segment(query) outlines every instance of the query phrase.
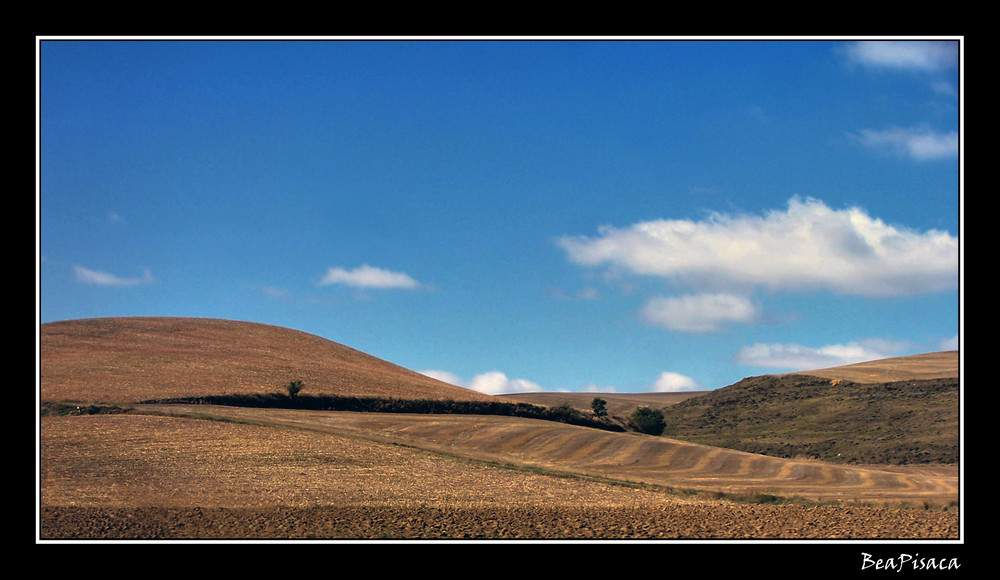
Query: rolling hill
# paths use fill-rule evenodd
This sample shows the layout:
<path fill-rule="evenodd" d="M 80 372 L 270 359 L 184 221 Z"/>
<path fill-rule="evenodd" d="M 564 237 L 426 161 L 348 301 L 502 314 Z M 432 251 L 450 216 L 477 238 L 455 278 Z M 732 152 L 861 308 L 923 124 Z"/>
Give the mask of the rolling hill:
<path fill-rule="evenodd" d="M 776 376 L 807 375 L 849 381 L 857 383 L 882 383 L 898 381 L 949 378 L 959 378 L 960 360 L 958 351 L 937 352 L 895 357 L 820 369 L 787 373 Z"/>
<path fill-rule="evenodd" d="M 667 407 L 698 396 L 703 395 L 711 391 L 687 391 L 683 392 L 618 393 L 541 392 L 518 393 L 511 395 L 500 395 L 500 397 L 524 401 L 540 405 L 553 406 L 566 405 L 584 412 L 591 412 L 591 404 L 594 398 L 600 398 L 605 401 L 608 413 L 615 416 L 624 417 L 639 406 L 645 406 L 656 409 Z"/>
<path fill-rule="evenodd" d="M 264 324 L 214 319 L 155 317 L 131 317 L 74 320 L 48 323 L 40 325 L 40 397 L 42 401 L 103 402 L 128 403 L 152 399 L 229 394 L 258 394 L 282 392 L 289 381 L 299 379 L 306 384 L 303 394 L 469 401 L 492 400 L 489 396 L 436 380 L 335 342 L 303 332 Z"/>
<path fill-rule="evenodd" d="M 640 405 L 663 411 L 667 427 L 663 435 L 697 443 L 784 458 L 814 458 L 833 462 L 863 464 L 955 464 L 959 459 L 959 354 L 956 350 L 896 357 L 800 372 L 749 377 L 734 384 L 710 391 L 667 393 L 533 393 L 516 395 L 518 399 L 549 405 L 569 405 L 584 412 L 596 396 L 607 401 L 608 411 L 623 418 Z"/>
<path fill-rule="evenodd" d="M 763 376 L 742 379 L 737 383 L 663 409 L 666 425 L 664 435 L 698 443 L 779 457 L 808 457 L 828 461 L 861 464 L 897 464 L 956 463 L 959 458 L 960 393 L 958 377 L 870 383 L 859 383 L 809 375 Z"/>

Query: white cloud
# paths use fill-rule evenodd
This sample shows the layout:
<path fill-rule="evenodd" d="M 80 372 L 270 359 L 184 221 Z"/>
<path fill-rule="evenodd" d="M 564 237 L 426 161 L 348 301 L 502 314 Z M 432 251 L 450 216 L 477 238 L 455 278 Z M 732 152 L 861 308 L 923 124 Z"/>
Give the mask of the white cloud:
<path fill-rule="evenodd" d="M 946 133 L 936 132 L 924 127 L 916 128 L 893 128 L 881 130 L 865 129 L 852 137 L 862 145 L 871 149 L 922 161 L 950 158 L 957 157 L 959 146 L 958 132 L 952 131 Z"/>
<path fill-rule="evenodd" d="M 144 270 L 143 276 L 136 278 L 124 278 L 105 272 L 93 270 L 80 266 L 73 266 L 76 279 L 79 283 L 103 286 L 133 286 L 153 282 L 154 280 L 152 275 L 148 270 Z"/>
<path fill-rule="evenodd" d="M 847 49 L 849 61 L 865 66 L 883 69 L 914 71 L 937 71 L 957 67 L 959 54 L 957 41 L 937 41 L 918 40 L 914 41 L 861 41 L 850 44 Z"/>
<path fill-rule="evenodd" d="M 472 390 L 488 394 L 501 394 L 525 392 L 534 392 L 543 390 L 540 386 L 530 381 L 523 379 L 510 379 L 504 373 L 497 371 L 493 371 L 477 375 L 469 382 L 468 387 Z"/>
<path fill-rule="evenodd" d="M 661 277 L 699 287 L 705 291 L 740 290 L 759 287 L 782 291 L 827 290 L 853 295 L 886 296 L 933 292 L 956 287 L 958 278 L 958 239 L 946 232 L 931 230 L 923 233 L 891 226 L 857 208 L 833 210 L 819 200 L 791 198 L 786 211 L 771 211 L 762 216 L 713 214 L 703 221 L 679 220 L 644 221 L 625 228 L 601 227 L 596 238 L 564 236 L 557 241 L 572 261 L 583 266 L 620 268 L 635 274 Z"/>
<path fill-rule="evenodd" d="M 678 331 L 693 332 L 710 332 L 719 330 L 724 324 L 753 322 L 759 315 L 759 308 L 747 298 L 730 294 L 718 293 L 714 294 L 693 294 L 675 297 L 657 297 L 650 300 L 642 310 L 641 316 L 646 322 Z"/>
<path fill-rule="evenodd" d="M 652 390 L 656 392 L 678 392 L 704 390 L 704 387 L 692 378 L 673 372 L 661 372 L 661 374 L 652 386 Z"/>
<path fill-rule="evenodd" d="M 797 371 L 813 370 L 898 356 L 904 351 L 907 345 L 899 342 L 876 339 L 869 339 L 845 344 L 836 344 L 819 347 L 811 347 L 795 344 L 774 344 L 758 343 L 743 347 L 737 355 L 737 361 L 741 364 Z"/>
<path fill-rule="evenodd" d="M 941 351 L 948 350 L 959 350 L 959 339 L 957 334 L 950 338 L 939 341 L 939 347 Z"/>
<path fill-rule="evenodd" d="M 420 373 L 443 382 L 458 386 L 465 387 L 460 377 L 451 372 L 440 370 L 422 370 L 424 371 L 419 371 Z"/>
<path fill-rule="evenodd" d="M 421 286 L 418 282 L 405 273 L 388 271 L 365 264 L 350 271 L 340 268 L 330 268 L 319 282 L 320 285 L 341 284 L 363 288 L 398 288 L 411 289 Z"/>
<path fill-rule="evenodd" d="M 499 371 L 491 371 L 474 376 L 470 381 L 466 382 L 456 375 L 447 371 L 435 370 L 418 371 L 423 374 L 450 384 L 470 389 L 479 392 L 492 395 L 528 392 L 538 392 L 543 390 L 541 386 L 525 379 L 511 378 Z"/>

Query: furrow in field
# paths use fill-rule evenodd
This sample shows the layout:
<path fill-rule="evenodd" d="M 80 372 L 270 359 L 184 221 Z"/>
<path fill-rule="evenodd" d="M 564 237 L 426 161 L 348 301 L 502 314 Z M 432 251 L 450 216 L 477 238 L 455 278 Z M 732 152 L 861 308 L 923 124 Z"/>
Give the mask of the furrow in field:
<path fill-rule="evenodd" d="M 936 477 L 808 461 L 775 458 L 657 437 L 608 432 L 536 420 L 505 417 L 350 413 L 212 408 L 198 405 L 197 412 L 246 418 L 255 416 L 264 421 L 309 429 L 326 430 L 382 439 L 473 458 L 487 459 L 668 486 L 731 491 L 752 491 L 808 497 L 836 498 L 931 497 L 945 499 L 956 496 L 957 478 L 949 476 Z"/>

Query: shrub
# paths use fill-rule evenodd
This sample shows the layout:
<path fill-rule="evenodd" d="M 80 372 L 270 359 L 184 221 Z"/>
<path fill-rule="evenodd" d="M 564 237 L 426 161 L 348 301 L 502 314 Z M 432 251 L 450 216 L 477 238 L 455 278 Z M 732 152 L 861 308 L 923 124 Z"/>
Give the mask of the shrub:
<path fill-rule="evenodd" d="M 606 405 L 606 401 L 600 398 L 596 397 L 591 401 L 591 408 L 596 417 L 604 417 L 608 415 L 608 413 Z"/>
<path fill-rule="evenodd" d="M 632 423 L 637 430 L 643 433 L 654 435 L 661 435 L 665 428 L 665 422 L 663 413 L 659 410 L 655 410 L 644 406 L 639 406 L 631 413 L 630 418 Z"/>
<path fill-rule="evenodd" d="M 289 382 L 286 386 L 287 391 L 290 397 L 295 397 L 304 387 L 304 383 L 300 380 L 296 379 Z"/>

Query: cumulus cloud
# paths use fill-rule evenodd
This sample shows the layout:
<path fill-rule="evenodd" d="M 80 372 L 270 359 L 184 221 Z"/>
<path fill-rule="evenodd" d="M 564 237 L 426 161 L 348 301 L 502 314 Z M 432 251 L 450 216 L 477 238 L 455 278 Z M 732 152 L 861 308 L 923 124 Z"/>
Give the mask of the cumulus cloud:
<path fill-rule="evenodd" d="M 704 387 L 692 378 L 673 372 L 661 372 L 661 374 L 652 386 L 652 390 L 656 392 L 678 392 L 704 390 Z"/>
<path fill-rule="evenodd" d="M 572 262 L 589 267 L 605 266 L 717 291 L 739 289 L 745 294 L 747 289 L 758 287 L 781 291 L 825 290 L 854 295 L 887 296 L 932 292 L 956 287 L 958 278 L 958 238 L 937 230 L 918 232 L 889 225 L 858 208 L 834 210 L 817 200 L 792 197 L 785 211 L 771 211 L 761 216 L 713 214 L 701 221 L 664 219 L 637 223 L 624 228 L 600 227 L 597 237 L 567 236 L 556 240 Z"/>
<path fill-rule="evenodd" d="M 82 266 L 73 266 L 76 279 L 79 283 L 103 286 L 132 286 L 154 282 L 152 274 L 148 270 L 144 270 L 143 276 L 136 278 L 124 278 L 107 272 L 92 270 Z"/>
<path fill-rule="evenodd" d="M 347 270 L 340 268 L 330 268 L 318 283 L 322 285 L 341 284 L 361 288 L 381 288 L 385 289 L 394 288 L 410 289 L 420 287 L 420 283 L 405 273 L 395 272 L 373 267 L 366 264 L 352 270 Z"/>
<path fill-rule="evenodd" d="M 742 347 L 737 356 L 737 361 L 742 364 L 795 371 L 813 370 L 898 356 L 903 353 L 907 345 L 900 342 L 875 339 L 870 339 L 844 344 L 836 344 L 817 347 L 811 347 L 795 344 L 776 344 L 758 343 Z"/>
<path fill-rule="evenodd" d="M 862 41 L 851 43 L 847 48 L 847 55 L 850 62 L 873 68 L 910 71 L 939 71 L 957 67 L 959 54 L 957 41 L 937 41 L 915 40 L 913 41 Z"/>
<path fill-rule="evenodd" d="M 859 143 L 869 149 L 922 161 L 951 158 L 957 157 L 959 148 L 959 139 L 957 131 L 943 132 L 936 132 L 925 127 L 913 128 L 900 128 L 895 127 L 881 130 L 865 129 L 851 136 Z"/>
<path fill-rule="evenodd" d="M 510 378 L 501 371 L 491 371 L 474 376 L 470 381 L 466 382 L 456 375 L 447 371 L 435 370 L 419 371 L 426 375 L 450 384 L 470 389 L 479 392 L 492 395 L 543 391 L 541 386 L 525 379 L 515 378 Z"/>
<path fill-rule="evenodd" d="M 759 308 L 747 298 L 730 294 L 717 293 L 713 294 L 692 294 L 674 297 L 656 297 L 647 302 L 641 313 L 642 319 L 651 324 L 678 331 L 693 332 L 711 332 L 719 330 L 723 325 L 734 323 L 746 323 L 755 321 L 759 315 Z"/>
<path fill-rule="evenodd" d="M 477 375 L 469 382 L 468 388 L 480 392 L 488 394 L 497 394 L 542 391 L 541 387 L 535 383 L 524 379 L 512 379 L 507 377 L 504 373 L 497 371 L 493 371 Z"/>
<path fill-rule="evenodd" d="M 458 386 L 464 386 L 462 379 L 453 373 L 447 371 L 430 369 L 428 370 L 419 371 L 420 373 L 443 382 Z"/>

